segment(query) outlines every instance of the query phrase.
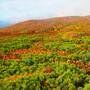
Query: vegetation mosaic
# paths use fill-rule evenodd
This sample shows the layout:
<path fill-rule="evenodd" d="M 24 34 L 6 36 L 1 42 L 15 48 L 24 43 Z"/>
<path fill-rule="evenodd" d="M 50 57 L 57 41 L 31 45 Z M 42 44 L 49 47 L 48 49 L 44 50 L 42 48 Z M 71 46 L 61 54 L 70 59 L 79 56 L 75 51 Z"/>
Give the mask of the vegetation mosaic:
<path fill-rule="evenodd" d="M 68 17 L 66 18 L 60 18 L 45 20 L 37 21 L 39 20 L 25 22 L 6 28 L 0 30 L 0 90 L 90 90 L 90 17 Z"/>

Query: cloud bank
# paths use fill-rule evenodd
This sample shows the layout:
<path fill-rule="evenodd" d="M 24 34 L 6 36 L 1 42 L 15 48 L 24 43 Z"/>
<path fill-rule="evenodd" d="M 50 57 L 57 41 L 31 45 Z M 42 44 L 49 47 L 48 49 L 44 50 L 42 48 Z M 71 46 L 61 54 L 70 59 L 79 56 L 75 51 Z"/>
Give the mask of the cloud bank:
<path fill-rule="evenodd" d="M 22 21 L 28 19 L 33 19 L 48 18 L 52 17 L 67 16 L 77 16 L 90 15 L 90 0 L 0 0 L 0 20 L 4 20 L 17 21 Z"/>

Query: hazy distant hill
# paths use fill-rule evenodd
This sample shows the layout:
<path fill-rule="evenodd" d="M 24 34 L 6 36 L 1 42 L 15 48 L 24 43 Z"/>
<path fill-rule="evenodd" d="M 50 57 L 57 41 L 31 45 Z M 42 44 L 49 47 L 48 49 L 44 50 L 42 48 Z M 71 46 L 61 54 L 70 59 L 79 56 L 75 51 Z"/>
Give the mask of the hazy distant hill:
<path fill-rule="evenodd" d="M 2 28 L 6 27 L 10 25 L 10 22 L 4 21 L 0 21 L 0 28 Z"/>

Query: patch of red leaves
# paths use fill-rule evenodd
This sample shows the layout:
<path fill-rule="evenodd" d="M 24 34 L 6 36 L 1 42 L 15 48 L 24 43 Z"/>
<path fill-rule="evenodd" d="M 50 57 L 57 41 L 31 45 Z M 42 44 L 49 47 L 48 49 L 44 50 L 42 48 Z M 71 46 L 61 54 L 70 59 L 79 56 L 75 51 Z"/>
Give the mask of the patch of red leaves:
<path fill-rule="evenodd" d="M 47 50 L 43 50 L 45 49 L 38 47 L 34 47 L 30 49 L 30 53 L 33 54 L 51 54 L 51 51 Z"/>
<path fill-rule="evenodd" d="M 43 69 L 43 72 L 46 73 L 50 73 L 54 70 L 50 67 L 47 67 Z"/>
<path fill-rule="evenodd" d="M 20 58 L 13 54 L 9 55 L 6 55 L 0 56 L 0 59 L 6 60 L 13 59 L 20 59 Z"/>
<path fill-rule="evenodd" d="M 90 31 L 85 31 L 86 36 L 90 36 Z"/>
<path fill-rule="evenodd" d="M 85 69 L 88 75 L 89 73 L 90 75 L 90 64 L 87 64 L 83 62 L 79 61 L 68 61 L 69 64 L 73 64 L 79 67 L 80 68 Z"/>
<path fill-rule="evenodd" d="M 58 51 L 59 54 L 63 56 L 67 55 L 67 52 L 63 51 Z"/>
<path fill-rule="evenodd" d="M 26 77 L 27 76 L 32 76 L 32 73 L 24 73 L 26 74 L 14 75 L 9 77 L 8 80 L 14 80 Z"/>
<path fill-rule="evenodd" d="M 28 49 L 19 49 L 21 50 L 17 50 L 16 49 L 15 54 L 26 54 L 28 51 Z"/>
<path fill-rule="evenodd" d="M 82 48 L 79 50 L 86 51 L 89 49 L 87 48 Z"/>

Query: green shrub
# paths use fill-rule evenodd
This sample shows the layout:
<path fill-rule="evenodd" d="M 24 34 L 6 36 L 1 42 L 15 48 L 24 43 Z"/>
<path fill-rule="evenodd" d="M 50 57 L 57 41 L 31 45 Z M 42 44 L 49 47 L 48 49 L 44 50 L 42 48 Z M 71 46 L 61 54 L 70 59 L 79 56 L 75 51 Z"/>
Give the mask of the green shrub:
<path fill-rule="evenodd" d="M 85 86 L 83 90 L 90 90 L 90 83 L 86 84 L 85 85 Z"/>
<path fill-rule="evenodd" d="M 80 48 L 77 48 L 74 44 L 70 43 L 65 43 L 60 46 L 60 50 L 70 52 L 68 53 L 72 53 L 78 50 Z"/>

